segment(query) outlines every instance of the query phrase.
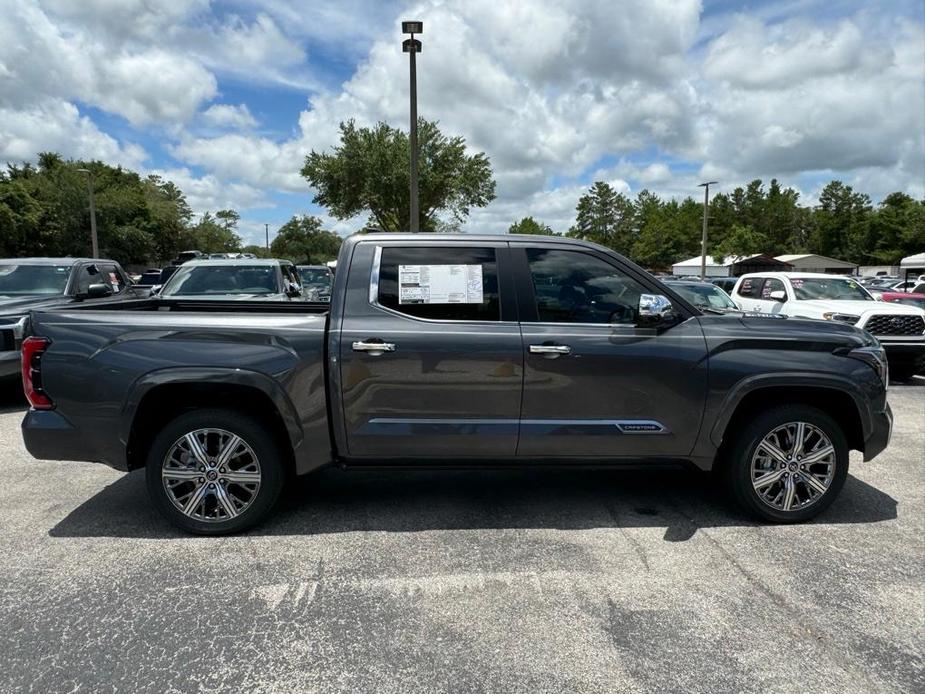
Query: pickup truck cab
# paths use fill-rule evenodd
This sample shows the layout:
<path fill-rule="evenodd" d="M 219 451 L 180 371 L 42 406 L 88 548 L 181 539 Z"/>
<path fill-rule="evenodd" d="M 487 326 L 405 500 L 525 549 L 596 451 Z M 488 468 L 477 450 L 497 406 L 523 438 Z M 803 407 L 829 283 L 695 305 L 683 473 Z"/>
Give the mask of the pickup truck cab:
<path fill-rule="evenodd" d="M 259 301 L 284 301 L 302 299 L 302 283 L 294 265 L 289 261 L 270 259 L 225 259 L 190 260 L 181 265 L 156 292 L 161 298 L 236 301 L 254 300 Z"/>
<path fill-rule="evenodd" d="M 905 380 L 925 369 L 925 311 L 915 306 L 877 301 L 858 281 L 851 277 L 814 273 L 748 273 L 740 277 L 731 296 L 742 310 L 845 323 L 863 329 L 875 336 L 886 350 L 892 374 L 896 379 Z"/>
<path fill-rule="evenodd" d="M 119 301 L 138 296 L 128 276 L 118 263 L 111 260 L 84 258 L 19 258 L 15 259 L 0 259 L 0 380 L 21 374 L 19 349 L 29 311 L 68 305 L 78 302 L 97 303 L 102 300 Z"/>
<path fill-rule="evenodd" d="M 572 239 L 540 236 L 367 234 L 347 238 L 340 252 L 331 303 L 231 302 L 163 298 L 129 302 L 99 310 L 34 312 L 23 354 L 24 387 L 32 407 L 21 425 L 27 449 L 37 458 L 99 461 L 121 470 L 144 468 L 151 500 L 172 522 L 193 533 L 220 534 L 245 529 L 268 514 L 287 478 L 334 464 L 350 467 L 467 465 L 485 469 L 514 464 L 689 466 L 718 472 L 734 497 L 755 516 L 780 523 L 810 519 L 833 502 L 848 473 L 848 449 L 859 449 L 868 461 L 888 445 L 893 419 L 886 398 L 886 360 L 875 338 L 839 322 L 770 320 L 695 308 L 680 295 L 610 249 Z"/>

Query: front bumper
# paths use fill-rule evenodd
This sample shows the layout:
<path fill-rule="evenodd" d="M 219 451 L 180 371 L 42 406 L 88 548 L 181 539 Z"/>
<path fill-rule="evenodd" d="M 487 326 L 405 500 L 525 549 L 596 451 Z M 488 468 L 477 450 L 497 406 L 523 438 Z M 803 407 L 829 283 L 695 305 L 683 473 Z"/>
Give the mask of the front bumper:
<path fill-rule="evenodd" d="M 18 350 L 0 352 L 0 379 L 4 379 L 21 375 L 20 352 Z"/>
<path fill-rule="evenodd" d="M 900 364 L 913 366 L 920 372 L 925 370 L 925 338 L 900 338 L 878 337 L 879 342 L 884 349 L 891 364 L 895 365 Z"/>
<path fill-rule="evenodd" d="M 891 437 L 893 425 L 893 418 L 892 411 L 888 403 L 886 405 L 884 411 L 880 413 L 875 414 L 872 420 L 872 429 L 870 434 L 864 445 L 864 461 L 870 461 L 882 452 L 889 444 Z"/>

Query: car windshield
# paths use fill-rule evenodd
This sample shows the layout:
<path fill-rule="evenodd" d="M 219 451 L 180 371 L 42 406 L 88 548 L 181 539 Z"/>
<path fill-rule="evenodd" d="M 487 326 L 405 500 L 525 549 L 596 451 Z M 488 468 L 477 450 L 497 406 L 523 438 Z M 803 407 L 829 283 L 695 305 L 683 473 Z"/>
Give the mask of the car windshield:
<path fill-rule="evenodd" d="M 862 286 L 853 280 L 835 277 L 829 278 L 792 278 L 791 283 L 797 300 L 840 300 L 871 301 L 875 300 Z"/>
<path fill-rule="evenodd" d="M 319 268 L 299 268 L 299 272 L 304 286 L 318 286 L 325 287 L 331 285 L 331 274 L 328 270 Z"/>
<path fill-rule="evenodd" d="M 0 296 L 51 295 L 60 295 L 64 294 L 70 273 L 70 265 L 22 264 L 1 264 L 0 269 Z"/>
<path fill-rule="evenodd" d="M 677 282 L 679 283 L 669 283 L 670 287 L 695 306 L 699 308 L 709 308 L 721 310 L 735 310 L 737 307 L 727 294 L 717 286 L 704 284 Z"/>
<path fill-rule="evenodd" d="M 272 266 L 230 265 L 211 265 L 181 266 L 165 285 L 162 296 L 194 296 L 260 294 L 272 294 L 280 292 L 277 280 L 276 268 Z"/>

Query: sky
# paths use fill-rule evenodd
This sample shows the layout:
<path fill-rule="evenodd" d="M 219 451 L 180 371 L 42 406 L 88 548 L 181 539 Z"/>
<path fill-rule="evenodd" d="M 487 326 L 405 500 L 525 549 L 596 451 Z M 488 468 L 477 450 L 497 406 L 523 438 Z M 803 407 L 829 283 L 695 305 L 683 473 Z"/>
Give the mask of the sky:
<path fill-rule="evenodd" d="M 101 160 L 174 180 L 197 213 L 232 207 L 243 216 L 239 230 L 246 243 L 262 243 L 266 223 L 272 232 L 295 214 L 318 214 L 329 228 L 346 236 L 362 226 L 366 217 L 337 221 L 312 202 L 313 190 L 299 174 L 306 154 L 336 146 L 339 122 L 352 118 L 364 126 L 381 121 L 408 128 L 408 55 L 401 53 L 401 19 L 424 21 L 423 51 L 418 57 L 419 112 L 449 134 L 463 136 L 472 152 L 486 152 L 495 173 L 497 200 L 471 213 L 465 231 L 500 233 L 527 214 L 563 232 L 574 222 L 576 200 L 595 180 L 604 180 L 631 196 L 646 188 L 666 197 L 700 196 L 702 180 L 720 181 L 712 190 L 728 191 L 755 178 L 776 179 L 799 190 L 804 204 L 813 204 L 824 184 L 835 177 L 878 200 L 896 189 L 925 199 L 925 1 L 777 0 L 747 2 L 683 0 L 489 0 L 390 2 L 374 0 L 299 1 L 269 0 L 0 0 L 0 162 L 35 161 L 38 151 L 55 151 L 67 157 Z"/>

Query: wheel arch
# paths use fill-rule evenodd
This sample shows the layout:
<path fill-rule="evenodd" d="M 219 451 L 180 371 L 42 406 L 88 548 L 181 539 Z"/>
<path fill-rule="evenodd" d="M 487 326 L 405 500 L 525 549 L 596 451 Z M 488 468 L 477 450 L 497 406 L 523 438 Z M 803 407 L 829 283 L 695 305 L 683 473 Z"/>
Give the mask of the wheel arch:
<path fill-rule="evenodd" d="M 710 435 L 712 443 L 720 450 L 730 440 L 728 433 L 736 431 L 740 424 L 761 411 L 780 405 L 792 405 L 799 404 L 813 406 L 831 416 L 843 430 L 850 449 L 863 451 L 865 444 L 872 430 L 872 419 L 867 402 L 858 388 L 850 381 L 811 374 L 805 374 L 781 379 L 769 378 L 757 378 L 739 385 L 728 395 Z"/>
<path fill-rule="evenodd" d="M 287 468 L 295 470 L 295 452 L 303 441 L 302 427 L 292 403 L 277 383 L 264 374 L 237 369 L 213 368 L 184 368 L 162 370 L 148 374 L 137 381 L 124 405 L 120 436 L 125 447 L 128 470 L 144 467 L 148 446 L 160 430 L 171 420 L 182 413 L 205 407 L 215 407 L 234 410 L 251 416 L 265 424 L 281 444 Z"/>

